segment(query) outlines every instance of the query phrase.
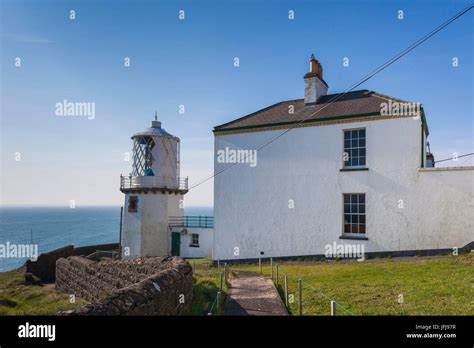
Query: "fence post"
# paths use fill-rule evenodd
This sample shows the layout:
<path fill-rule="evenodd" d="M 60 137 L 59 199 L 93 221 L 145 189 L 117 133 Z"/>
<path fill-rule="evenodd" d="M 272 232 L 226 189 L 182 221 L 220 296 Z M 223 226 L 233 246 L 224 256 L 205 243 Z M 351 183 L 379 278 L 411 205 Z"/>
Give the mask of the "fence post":
<path fill-rule="evenodd" d="M 276 264 L 276 286 L 278 292 L 279 280 L 279 266 L 280 265 Z"/>
<path fill-rule="evenodd" d="M 270 262 L 271 274 L 271 278 L 273 282 L 273 260 L 274 259 L 270 258 Z"/>
<path fill-rule="evenodd" d="M 302 306 L 302 280 L 300 279 L 298 279 L 298 283 L 299 297 L 299 315 L 302 316 L 303 309 Z"/>
<path fill-rule="evenodd" d="M 336 301 L 331 300 L 331 316 L 336 316 Z"/>
<path fill-rule="evenodd" d="M 220 298 L 221 292 L 219 291 L 217 292 L 216 303 L 216 312 L 219 312 L 220 308 Z"/>
<path fill-rule="evenodd" d="M 219 287 L 220 291 L 222 291 L 223 283 L 223 274 L 221 271 L 219 274 Z"/>
<path fill-rule="evenodd" d="M 284 282 L 285 300 L 286 307 L 288 308 L 288 277 L 286 274 L 284 277 Z"/>
<path fill-rule="evenodd" d="M 224 263 L 224 274 L 226 281 L 228 277 L 227 263 Z"/>
<path fill-rule="evenodd" d="M 119 235 L 119 259 L 122 259 L 122 234 L 123 216 L 123 207 L 122 205 L 120 212 L 120 218 Z M 32 240 L 32 237 L 31 238 Z"/>
<path fill-rule="evenodd" d="M 259 263 L 260 273 L 262 276 L 262 267 L 261 256 L 259 256 Z"/>
<path fill-rule="evenodd" d="M 218 258 L 217 262 L 217 266 L 220 271 L 220 261 Z"/>

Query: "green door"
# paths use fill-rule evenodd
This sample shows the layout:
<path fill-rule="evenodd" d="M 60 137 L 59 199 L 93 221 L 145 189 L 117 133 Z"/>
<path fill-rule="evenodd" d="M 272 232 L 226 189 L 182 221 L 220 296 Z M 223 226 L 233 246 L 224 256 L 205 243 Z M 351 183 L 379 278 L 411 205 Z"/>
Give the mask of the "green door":
<path fill-rule="evenodd" d="M 171 252 L 172 256 L 180 256 L 180 233 L 178 232 L 172 232 L 172 247 Z"/>

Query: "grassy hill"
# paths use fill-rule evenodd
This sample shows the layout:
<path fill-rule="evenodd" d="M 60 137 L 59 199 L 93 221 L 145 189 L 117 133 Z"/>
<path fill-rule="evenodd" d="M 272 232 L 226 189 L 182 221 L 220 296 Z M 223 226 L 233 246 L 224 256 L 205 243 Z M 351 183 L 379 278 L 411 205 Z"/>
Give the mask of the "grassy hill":
<path fill-rule="evenodd" d="M 456 256 L 418 257 L 373 259 L 362 262 L 352 261 L 297 261 L 279 262 L 279 290 L 283 297 L 284 274 L 288 276 L 288 289 L 294 300 L 288 307 L 293 315 L 299 315 L 298 279 L 302 279 L 303 301 L 303 315 L 330 315 L 330 300 L 335 300 L 340 306 L 337 310 L 337 315 L 413 315 L 474 315 L 474 253 Z M 259 265 L 232 265 L 232 269 L 243 269 L 259 272 Z M 266 276 L 270 276 L 270 268 L 268 262 L 263 265 L 263 271 Z M 274 265 L 274 277 L 276 280 L 276 269 Z"/>
<path fill-rule="evenodd" d="M 54 315 L 61 311 L 75 308 L 85 304 L 83 300 L 76 298 L 75 303 L 71 303 L 68 295 L 54 290 L 50 285 L 43 286 L 39 284 L 39 280 L 30 274 L 26 274 L 22 272 L 4 272 L 0 273 L 0 315 Z"/>
<path fill-rule="evenodd" d="M 293 300 L 289 305 L 290 314 L 298 315 L 299 303 L 298 279 L 302 279 L 302 289 L 303 315 L 330 315 L 330 299 L 338 302 L 337 315 L 429 315 L 474 315 L 474 253 L 456 256 L 421 257 L 373 259 L 362 262 L 352 261 L 290 261 L 278 262 L 279 274 L 279 291 L 284 297 L 284 275 L 288 276 L 288 288 Z M 42 286 L 34 276 L 19 272 L 0 272 L 0 315 L 53 315 L 61 311 L 78 307 L 86 303 L 76 297 L 76 303 L 70 303 L 68 295 L 54 290 L 50 285 Z M 217 313 L 215 301 L 219 283 L 218 269 L 210 266 L 210 260 L 191 261 L 196 267 L 193 295 L 193 304 L 192 315 L 206 315 L 210 310 L 214 314 L 222 314 L 222 310 Z M 258 264 L 237 263 L 230 265 L 230 270 L 245 270 L 260 272 Z M 271 273 L 269 263 L 265 261 L 262 272 L 268 277 Z M 224 281 L 221 308 L 224 301 L 228 285 Z M 274 280 L 276 283 L 276 269 L 274 265 Z"/>

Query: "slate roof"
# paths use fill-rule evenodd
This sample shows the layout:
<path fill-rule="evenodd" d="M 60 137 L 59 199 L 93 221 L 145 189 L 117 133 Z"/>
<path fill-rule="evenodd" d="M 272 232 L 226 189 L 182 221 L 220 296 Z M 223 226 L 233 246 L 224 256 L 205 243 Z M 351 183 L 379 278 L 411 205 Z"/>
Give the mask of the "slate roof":
<path fill-rule="evenodd" d="M 216 132 L 245 127 L 271 126 L 283 123 L 305 120 L 321 120 L 326 118 L 345 117 L 352 115 L 371 114 L 378 115 L 381 110 L 381 103 L 386 102 L 391 99 L 394 102 L 398 102 L 409 103 L 407 101 L 387 96 L 373 91 L 365 90 L 356 90 L 348 93 L 339 98 L 340 94 L 325 95 L 318 99 L 317 103 L 310 105 L 305 105 L 304 99 L 297 99 L 280 102 L 245 116 L 215 127 L 214 130 Z M 294 114 L 289 113 L 291 104 L 294 108 Z"/>

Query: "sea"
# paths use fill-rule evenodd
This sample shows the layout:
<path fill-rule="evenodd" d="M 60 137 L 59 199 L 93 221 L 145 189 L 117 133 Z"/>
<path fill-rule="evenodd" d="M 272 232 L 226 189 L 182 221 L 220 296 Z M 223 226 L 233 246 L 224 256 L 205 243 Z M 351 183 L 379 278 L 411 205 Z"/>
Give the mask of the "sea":
<path fill-rule="evenodd" d="M 37 244 L 39 254 L 67 245 L 81 246 L 119 242 L 120 206 L 96 207 L 91 206 L 70 208 L 66 207 L 12 207 L 2 206 L 0 210 L 0 247 L 15 244 Z M 0 272 L 11 270 L 19 267 L 24 264 L 27 258 L 5 257 L 0 252 Z M 213 216 L 213 207 L 186 207 L 184 214 L 188 215 Z"/>

